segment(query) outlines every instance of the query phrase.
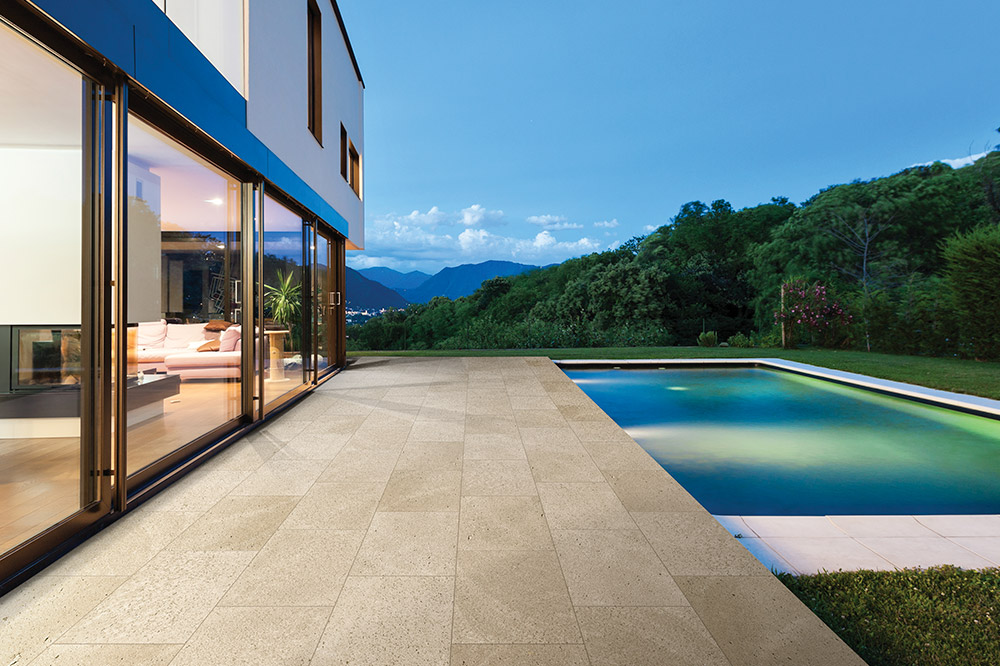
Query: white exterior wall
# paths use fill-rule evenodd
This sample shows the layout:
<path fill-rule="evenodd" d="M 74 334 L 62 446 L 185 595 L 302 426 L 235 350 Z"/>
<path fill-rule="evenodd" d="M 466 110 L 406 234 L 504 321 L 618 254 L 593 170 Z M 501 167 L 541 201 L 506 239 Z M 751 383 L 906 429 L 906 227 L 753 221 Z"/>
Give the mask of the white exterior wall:
<path fill-rule="evenodd" d="M 349 227 L 349 241 L 358 248 L 364 248 L 364 205 L 340 173 L 340 125 L 343 124 L 361 157 L 362 185 L 364 180 L 363 86 L 358 78 L 330 0 L 316 0 L 322 15 L 322 38 L 323 112 L 322 125 L 323 147 L 318 143 L 308 128 L 307 0 L 248 0 L 249 14 L 247 118 L 248 129 L 347 220 Z"/>

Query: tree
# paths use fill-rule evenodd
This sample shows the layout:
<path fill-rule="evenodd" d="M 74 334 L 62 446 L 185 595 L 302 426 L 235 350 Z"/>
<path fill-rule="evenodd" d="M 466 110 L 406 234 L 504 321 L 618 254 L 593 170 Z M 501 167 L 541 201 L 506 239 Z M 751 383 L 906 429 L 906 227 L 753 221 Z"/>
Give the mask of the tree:
<path fill-rule="evenodd" d="M 834 223 L 826 230 L 829 234 L 843 243 L 855 258 L 854 263 L 842 265 L 832 262 L 833 267 L 840 273 L 852 279 L 859 285 L 863 295 L 862 317 L 867 351 L 871 352 L 871 338 L 866 306 L 871 300 L 873 290 L 885 275 L 875 275 L 880 272 L 875 266 L 885 258 L 885 253 L 876 250 L 875 245 L 878 238 L 891 224 L 892 217 L 883 222 L 875 220 L 870 208 L 859 211 L 855 221 L 849 222 L 841 214 L 833 213 Z"/>
<path fill-rule="evenodd" d="M 1000 225 L 990 223 L 981 226 L 969 232 L 957 234 L 944 245 L 943 254 L 947 265 L 945 274 L 955 301 L 955 306 L 961 319 L 961 327 L 976 359 L 1000 359 Z"/>

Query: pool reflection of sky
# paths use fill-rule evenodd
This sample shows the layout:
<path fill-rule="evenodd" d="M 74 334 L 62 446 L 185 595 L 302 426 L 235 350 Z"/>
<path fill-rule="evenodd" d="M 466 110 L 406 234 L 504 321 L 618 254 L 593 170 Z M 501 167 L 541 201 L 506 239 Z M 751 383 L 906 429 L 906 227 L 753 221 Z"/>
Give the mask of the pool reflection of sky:
<path fill-rule="evenodd" d="M 1000 422 L 792 374 L 758 369 L 681 369 L 677 370 L 571 370 L 566 373 L 713 514 L 754 515 L 935 514 L 1000 514 Z"/>

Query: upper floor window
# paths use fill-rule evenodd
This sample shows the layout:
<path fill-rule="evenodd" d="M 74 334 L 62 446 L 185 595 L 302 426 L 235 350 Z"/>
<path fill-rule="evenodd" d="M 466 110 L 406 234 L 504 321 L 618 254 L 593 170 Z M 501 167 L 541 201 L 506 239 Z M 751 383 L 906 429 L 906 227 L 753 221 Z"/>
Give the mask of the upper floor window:
<path fill-rule="evenodd" d="M 360 197 L 361 195 L 361 172 L 360 155 L 353 143 L 349 138 L 345 127 L 341 124 L 341 172 L 342 176 L 348 183 L 354 192 Z"/>
<path fill-rule="evenodd" d="M 308 0 L 308 24 L 307 28 L 308 58 L 308 127 L 317 140 L 322 144 L 322 17 L 315 0 Z"/>
<path fill-rule="evenodd" d="M 245 71 L 245 0 L 153 0 L 156 4 L 213 65 L 242 95 L 246 95 Z"/>

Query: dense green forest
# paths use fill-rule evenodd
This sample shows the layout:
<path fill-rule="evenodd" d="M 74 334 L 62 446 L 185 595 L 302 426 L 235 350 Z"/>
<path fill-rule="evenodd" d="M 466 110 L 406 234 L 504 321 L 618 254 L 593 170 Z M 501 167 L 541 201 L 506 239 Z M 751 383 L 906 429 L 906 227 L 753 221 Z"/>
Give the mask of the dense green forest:
<path fill-rule="evenodd" d="M 785 323 L 788 345 L 807 344 L 898 353 L 1000 358 L 1000 152 L 994 152 L 967 167 L 956 170 L 942 163 L 910 168 L 892 176 L 829 187 L 798 206 L 784 198 L 736 211 L 727 201 L 686 203 L 671 221 L 645 237 L 634 238 L 613 250 L 588 255 L 518 276 L 488 280 L 473 295 L 455 300 L 441 298 L 388 313 L 348 330 L 350 350 L 445 349 L 692 345 L 775 346 L 781 343 L 780 324 Z"/>

